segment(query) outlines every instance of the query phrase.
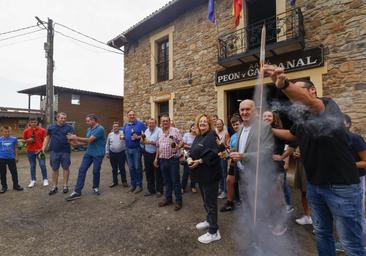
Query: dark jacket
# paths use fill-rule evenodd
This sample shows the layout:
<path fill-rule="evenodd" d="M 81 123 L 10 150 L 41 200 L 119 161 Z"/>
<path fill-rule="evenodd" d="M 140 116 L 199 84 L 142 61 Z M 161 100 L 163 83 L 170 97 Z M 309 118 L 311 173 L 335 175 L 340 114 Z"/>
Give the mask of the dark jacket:
<path fill-rule="evenodd" d="M 204 134 L 196 136 L 196 137 L 191 147 L 190 154 L 193 160 L 202 159 L 203 163 L 199 165 L 195 168 L 191 170 L 191 178 L 195 181 L 205 184 L 220 180 L 221 178 L 221 172 L 219 159 L 218 152 L 218 147 L 216 143 L 216 132 L 212 130 Z"/>

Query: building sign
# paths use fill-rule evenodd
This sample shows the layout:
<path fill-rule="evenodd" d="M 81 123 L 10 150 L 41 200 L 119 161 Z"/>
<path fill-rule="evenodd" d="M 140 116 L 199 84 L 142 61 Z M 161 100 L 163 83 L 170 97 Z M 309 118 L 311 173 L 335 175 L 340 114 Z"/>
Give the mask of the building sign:
<path fill-rule="evenodd" d="M 286 73 L 291 72 L 322 66 L 324 65 L 323 51 L 323 47 L 317 47 L 311 49 L 303 50 L 281 55 L 273 56 L 266 59 L 266 63 L 276 65 L 280 67 L 284 68 Z M 216 73 L 216 85 L 219 86 L 225 84 L 248 80 L 257 79 L 259 72 L 259 62 L 253 62 L 249 63 L 245 63 L 245 64 L 221 71 Z"/>

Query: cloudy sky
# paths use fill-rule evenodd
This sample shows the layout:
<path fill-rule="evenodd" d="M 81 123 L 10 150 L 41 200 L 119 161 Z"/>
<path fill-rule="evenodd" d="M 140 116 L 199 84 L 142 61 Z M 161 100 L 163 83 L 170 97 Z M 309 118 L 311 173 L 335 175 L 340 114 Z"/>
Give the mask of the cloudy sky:
<path fill-rule="evenodd" d="M 169 0 L 46 0 L 0 0 L 0 33 L 28 26 L 36 25 L 35 15 L 45 21 L 49 17 L 57 23 L 63 24 L 100 40 L 106 42 L 130 27 L 157 9 L 169 2 Z M 54 85 L 119 95 L 123 94 L 123 56 L 91 47 L 64 37 L 55 33 L 54 46 L 54 58 L 55 64 Z M 34 28 L 16 33 L 0 35 L 0 106 L 17 107 L 27 107 L 28 96 L 16 93 L 19 90 L 40 85 L 46 83 L 46 62 L 43 44 L 46 40 L 46 30 L 11 39 L 6 38 L 38 29 Z M 57 25 L 54 29 L 81 40 L 85 40 L 90 43 L 99 45 Z M 32 96 L 32 108 L 39 108 L 39 98 Z"/>

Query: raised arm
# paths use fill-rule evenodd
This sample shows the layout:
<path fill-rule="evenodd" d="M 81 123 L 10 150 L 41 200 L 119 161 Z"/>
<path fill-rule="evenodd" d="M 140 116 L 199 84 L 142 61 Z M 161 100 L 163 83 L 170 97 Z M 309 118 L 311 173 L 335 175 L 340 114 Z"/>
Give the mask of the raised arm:
<path fill-rule="evenodd" d="M 306 106 L 310 108 L 310 110 L 316 113 L 320 113 L 324 111 L 325 107 L 322 101 L 319 99 L 310 95 L 306 90 L 299 85 L 293 83 L 287 80 L 285 73 L 283 68 L 272 66 L 274 65 L 265 65 L 264 70 L 265 74 L 269 75 L 275 84 L 278 89 L 281 89 L 284 94 L 293 102 L 300 102 Z"/>

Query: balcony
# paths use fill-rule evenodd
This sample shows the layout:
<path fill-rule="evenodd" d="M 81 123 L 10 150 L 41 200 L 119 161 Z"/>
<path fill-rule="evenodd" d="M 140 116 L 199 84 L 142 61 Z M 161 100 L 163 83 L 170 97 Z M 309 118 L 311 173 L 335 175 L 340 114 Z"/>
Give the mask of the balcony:
<path fill-rule="evenodd" d="M 304 38 L 305 33 L 304 28 L 303 16 L 300 8 L 295 8 L 286 12 L 249 25 L 232 33 L 224 35 L 219 38 L 218 63 L 222 66 L 227 68 L 229 67 L 259 60 L 259 51 L 261 38 L 261 30 L 264 23 L 266 26 L 266 57 L 270 57 L 302 49 L 305 47 Z"/>

